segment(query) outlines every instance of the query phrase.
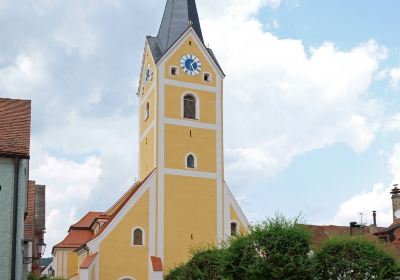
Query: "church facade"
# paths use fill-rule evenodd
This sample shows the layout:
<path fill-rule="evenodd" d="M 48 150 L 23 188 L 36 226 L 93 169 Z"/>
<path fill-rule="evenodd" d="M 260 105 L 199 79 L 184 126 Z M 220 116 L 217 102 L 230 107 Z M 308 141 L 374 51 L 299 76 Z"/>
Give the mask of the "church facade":
<path fill-rule="evenodd" d="M 211 244 L 215 245 L 248 228 L 248 222 L 224 180 L 223 127 L 223 81 L 225 76 L 212 50 L 205 46 L 195 0 L 167 0 L 162 22 L 157 36 L 146 38 L 138 92 L 139 104 L 139 181 L 133 186 L 106 212 L 90 212 L 77 223 L 71 226 L 65 239 L 53 248 L 56 275 L 67 279 L 98 280 L 126 280 L 161 279 L 170 269 L 190 258 L 190 249 Z"/>

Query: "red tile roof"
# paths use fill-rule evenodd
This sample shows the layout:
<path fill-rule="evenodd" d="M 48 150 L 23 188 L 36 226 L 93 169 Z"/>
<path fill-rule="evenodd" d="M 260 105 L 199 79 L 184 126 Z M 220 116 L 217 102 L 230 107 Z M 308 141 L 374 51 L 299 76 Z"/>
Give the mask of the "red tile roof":
<path fill-rule="evenodd" d="M 97 218 L 104 213 L 102 212 L 88 212 L 82 219 L 70 227 L 70 231 L 72 229 L 90 229 L 92 225 L 96 218 Z"/>
<path fill-rule="evenodd" d="M 96 258 L 98 254 L 99 253 L 95 253 L 95 254 L 90 255 L 85 258 L 80 267 L 82 269 L 87 269 L 91 266 L 93 262 Z"/>
<path fill-rule="evenodd" d="M 163 271 L 162 262 L 161 258 L 153 256 L 151 256 L 151 260 L 153 269 L 153 271 L 158 272 Z"/>
<path fill-rule="evenodd" d="M 31 118 L 31 101 L 27 100 L 20 100 L 0 98 L 0 154 L 6 156 L 14 156 L 29 157 L 30 151 L 30 140 Z"/>
<path fill-rule="evenodd" d="M 123 208 L 129 201 L 137 192 L 154 172 L 154 169 L 148 177 L 144 178 L 143 182 L 138 182 L 133 185 L 111 208 L 105 212 L 90 212 L 85 215 L 82 219 L 70 227 L 69 232 L 66 238 L 61 242 L 53 247 L 53 254 L 55 249 L 60 248 L 77 249 L 83 246 L 100 235 Z M 101 226 L 99 231 L 95 234 L 91 229 L 92 225 L 98 220 L 102 220 L 106 222 Z"/>

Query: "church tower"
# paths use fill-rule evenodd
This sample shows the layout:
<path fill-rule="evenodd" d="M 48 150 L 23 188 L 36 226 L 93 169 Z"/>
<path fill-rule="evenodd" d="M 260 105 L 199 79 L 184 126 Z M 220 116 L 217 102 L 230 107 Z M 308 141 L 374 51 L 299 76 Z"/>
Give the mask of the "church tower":
<path fill-rule="evenodd" d="M 163 257 L 165 266 L 169 268 L 185 260 L 188 255 L 188 249 L 199 244 L 210 243 L 215 244 L 231 233 L 231 227 L 240 227 L 240 223 L 233 225 L 224 212 L 224 178 L 223 149 L 223 80 L 225 76 L 212 50 L 205 46 L 195 1 L 191 0 L 168 0 L 157 37 L 147 37 L 143 61 L 140 85 L 138 92 L 140 103 L 140 153 L 139 170 L 141 181 L 156 168 L 158 185 L 157 192 L 157 254 Z"/>
<path fill-rule="evenodd" d="M 139 180 L 106 212 L 90 212 L 70 228 L 65 239 L 53 248 L 56 275 L 68 279 L 92 280 L 109 279 L 129 280 L 162 279 L 172 268 L 188 260 L 192 248 L 207 245 L 215 245 L 240 232 L 245 233 L 248 227 L 248 222 L 224 180 L 223 129 L 223 86 L 224 74 L 213 52 L 205 45 L 198 15 L 195 0 L 168 0 L 157 36 L 146 38 L 138 91 L 139 107 Z"/>

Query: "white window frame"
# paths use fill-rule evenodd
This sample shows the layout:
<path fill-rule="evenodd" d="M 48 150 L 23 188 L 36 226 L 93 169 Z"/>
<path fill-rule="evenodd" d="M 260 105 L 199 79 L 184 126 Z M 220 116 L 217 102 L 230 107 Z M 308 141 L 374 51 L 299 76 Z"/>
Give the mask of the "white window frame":
<path fill-rule="evenodd" d="M 171 65 L 170 68 L 169 75 L 173 77 L 178 77 L 179 75 L 179 67 L 175 66 L 176 65 Z M 172 74 L 172 69 L 175 68 L 176 70 L 175 75 Z"/>
<path fill-rule="evenodd" d="M 212 77 L 211 73 L 207 72 L 204 72 L 203 75 L 203 81 L 210 83 L 212 82 Z M 207 74 L 209 78 L 207 81 L 205 78 L 205 77 Z"/>
<path fill-rule="evenodd" d="M 145 232 L 145 230 L 141 227 L 137 227 L 133 228 L 133 229 L 131 233 L 131 245 L 134 247 L 145 247 L 146 242 L 145 235 L 146 237 Z M 134 240 L 135 238 L 134 234 L 135 230 L 137 230 L 138 229 L 142 231 L 142 245 L 138 245 L 134 244 Z"/>
<path fill-rule="evenodd" d="M 199 96 L 195 93 L 191 92 L 184 92 L 181 97 L 181 118 L 184 120 L 200 121 L 200 100 Z M 187 118 L 184 117 L 184 99 L 186 95 L 190 95 L 195 98 L 196 102 L 196 106 L 195 119 Z"/>
<path fill-rule="evenodd" d="M 193 153 L 188 153 L 187 155 L 186 153 L 184 165 L 186 169 L 191 170 L 196 170 L 198 168 L 197 161 L 197 156 Z M 194 160 L 194 168 L 192 168 L 188 167 L 187 162 L 187 160 L 189 156 L 193 156 Z"/>
<path fill-rule="evenodd" d="M 135 280 L 135 278 L 128 276 L 124 276 L 118 279 L 121 280 L 125 280 L 126 279 Z"/>

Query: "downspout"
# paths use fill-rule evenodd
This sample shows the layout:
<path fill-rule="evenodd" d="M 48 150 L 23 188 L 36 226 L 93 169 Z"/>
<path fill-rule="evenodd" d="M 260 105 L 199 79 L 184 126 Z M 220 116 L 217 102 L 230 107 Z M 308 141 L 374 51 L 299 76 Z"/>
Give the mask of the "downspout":
<path fill-rule="evenodd" d="M 14 194 L 13 201 L 14 205 L 13 210 L 13 218 L 12 239 L 12 249 L 11 270 L 11 280 L 15 280 L 16 274 L 16 252 L 17 248 L 16 246 L 17 241 L 16 234 L 17 236 L 18 214 L 18 208 L 19 176 L 20 162 L 20 158 L 16 157 L 18 158 L 14 158 Z"/>

